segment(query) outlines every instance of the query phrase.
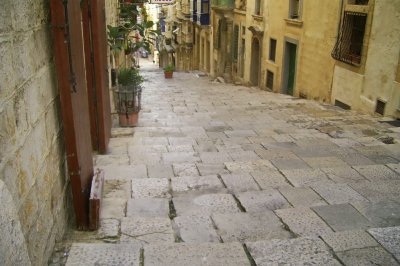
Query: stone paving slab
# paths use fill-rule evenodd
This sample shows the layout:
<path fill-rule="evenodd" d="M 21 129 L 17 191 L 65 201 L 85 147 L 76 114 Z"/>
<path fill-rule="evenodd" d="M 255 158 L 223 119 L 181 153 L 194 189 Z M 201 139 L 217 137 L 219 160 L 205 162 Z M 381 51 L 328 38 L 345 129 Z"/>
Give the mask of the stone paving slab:
<path fill-rule="evenodd" d="M 193 146 L 194 145 L 168 145 L 167 148 L 168 152 L 194 152 L 195 150 Z"/>
<path fill-rule="evenodd" d="M 349 204 L 339 204 L 337 205 L 317 206 L 312 208 L 333 230 L 338 231 L 354 230 L 363 229 L 367 229 L 373 227 L 373 224 L 371 223 L 352 206 Z"/>
<path fill-rule="evenodd" d="M 199 162 L 200 160 L 196 153 L 192 152 L 169 152 L 167 153 L 163 153 L 162 155 L 162 159 L 164 163 L 188 163 Z"/>
<path fill-rule="evenodd" d="M 279 188 L 279 190 L 286 199 L 295 207 L 310 207 L 315 206 L 326 205 L 327 203 L 316 193 L 310 188 L 305 188 L 281 187 L 283 188 Z"/>
<path fill-rule="evenodd" d="M 247 161 L 260 160 L 261 158 L 253 151 L 228 151 L 229 156 L 233 159 L 232 160 L 236 162 L 241 161 Z"/>
<path fill-rule="evenodd" d="M 298 235 L 303 236 L 310 236 L 314 237 L 333 232 L 331 228 L 319 217 L 314 213 L 311 209 L 303 207 L 296 207 L 298 208 L 293 208 L 277 210 L 275 212 L 289 228 L 292 232 Z"/>
<path fill-rule="evenodd" d="M 179 265 L 202 266 L 249 266 L 251 265 L 241 244 L 232 242 L 234 243 L 205 243 L 199 244 L 183 243 L 179 243 L 167 245 L 149 245 L 144 248 L 144 266 L 175 266 Z"/>
<path fill-rule="evenodd" d="M 174 176 L 173 169 L 172 171 L 172 166 L 169 164 L 155 164 L 153 165 L 149 165 L 147 166 L 148 176 L 150 178 L 169 178 Z"/>
<path fill-rule="evenodd" d="M 317 169 L 296 169 L 294 170 L 282 170 L 282 172 L 291 183 L 296 187 L 306 187 L 311 185 L 317 182 L 321 182 L 322 181 L 327 182 L 329 181 L 326 175 L 321 170 Z"/>
<path fill-rule="evenodd" d="M 128 152 L 130 156 L 135 156 L 136 154 L 153 153 L 160 153 L 167 152 L 167 150 L 166 145 L 130 145 L 128 149 Z"/>
<path fill-rule="evenodd" d="M 292 170 L 299 169 L 309 169 L 310 167 L 306 162 L 299 158 L 292 158 L 294 159 L 289 158 L 287 159 L 271 159 L 271 161 L 276 168 L 280 170 L 289 170 L 294 169 Z"/>
<path fill-rule="evenodd" d="M 393 171 L 389 168 L 384 165 L 365 165 L 363 166 L 354 166 L 353 168 L 356 170 L 370 181 L 376 181 L 376 182 L 384 180 L 400 180 L 400 175 Z"/>
<path fill-rule="evenodd" d="M 274 210 L 292 207 L 281 194 L 275 189 L 270 188 L 265 190 L 259 191 L 252 191 L 235 194 L 243 207 L 245 208 L 246 212 L 252 213 L 256 213 L 263 212 L 267 210 Z"/>
<path fill-rule="evenodd" d="M 192 163 L 182 163 L 178 164 L 173 164 L 173 169 L 175 176 L 198 176 L 199 174 L 196 164 Z"/>
<path fill-rule="evenodd" d="M 284 229 L 283 225 L 272 211 L 265 210 L 261 213 L 252 213 L 216 214 L 212 214 L 212 219 L 216 225 L 218 234 L 219 234 L 224 242 L 241 241 L 239 242 L 271 239 L 285 239 L 290 238 L 290 232 Z"/>
<path fill-rule="evenodd" d="M 95 167 L 100 168 L 111 165 L 119 165 L 126 166 L 130 164 L 130 160 L 127 154 L 125 155 L 95 155 L 94 158 L 94 163 Z"/>
<path fill-rule="evenodd" d="M 212 213 L 235 213 L 240 211 L 235 200 L 231 194 L 204 194 L 202 195 L 191 195 L 176 197 L 173 198 L 173 202 L 178 216 L 196 214 L 209 215 Z"/>
<path fill-rule="evenodd" d="M 232 161 L 232 160 L 228 154 L 229 153 L 223 152 L 200 152 L 200 157 L 202 162 L 206 164 L 215 163 L 222 163 Z"/>
<path fill-rule="evenodd" d="M 208 176 L 187 176 L 177 177 L 171 178 L 171 182 L 172 190 L 174 194 L 179 193 L 191 191 L 215 192 L 217 192 L 224 188 L 223 184 L 217 176 L 218 175 L 210 175 Z"/>
<path fill-rule="evenodd" d="M 361 230 L 353 230 L 351 231 L 346 231 L 336 232 L 324 235 L 321 236 L 324 241 L 336 252 L 370 247 L 376 247 L 380 245 L 365 231 Z"/>
<path fill-rule="evenodd" d="M 346 184 L 333 184 L 329 182 L 318 182 L 320 183 L 313 184 L 312 187 L 322 198 L 330 204 L 339 204 L 356 202 L 363 201 L 368 201 L 363 197 Z"/>
<path fill-rule="evenodd" d="M 400 260 L 400 226 L 396 226 L 398 227 L 377 228 L 373 228 L 368 230 L 369 233 L 388 251 L 398 260 Z"/>
<path fill-rule="evenodd" d="M 231 172 L 250 172 L 263 170 L 262 171 L 269 169 L 276 169 L 271 163 L 270 161 L 266 160 L 261 160 L 257 159 L 259 160 L 248 161 L 232 162 L 226 162 L 224 163 L 226 168 L 227 169 Z"/>
<path fill-rule="evenodd" d="M 113 180 L 105 180 L 104 184 L 103 197 L 104 198 L 118 198 L 127 199 L 131 198 L 131 181 L 129 180 L 119 180 L 115 179 Z"/>
<path fill-rule="evenodd" d="M 251 175 L 260 187 L 262 189 L 276 188 L 287 187 L 291 186 L 287 181 L 285 177 L 278 171 L 267 168 L 267 169 L 263 170 L 259 170 L 251 172 Z"/>
<path fill-rule="evenodd" d="M 127 205 L 127 217 L 163 217 L 167 218 L 169 215 L 169 200 L 162 198 L 141 198 L 137 199 L 132 199 L 128 200 Z"/>
<path fill-rule="evenodd" d="M 100 214 L 100 219 L 115 218 L 120 218 L 125 216 L 125 211 L 127 200 L 128 199 L 116 198 L 104 198 L 102 202 Z"/>
<path fill-rule="evenodd" d="M 396 172 L 396 173 L 400 175 L 400 163 L 396 163 L 398 164 L 387 164 L 387 168 L 388 167 L 392 170 Z"/>
<path fill-rule="evenodd" d="M 332 168 L 324 168 L 320 169 L 328 176 L 328 178 L 332 180 L 336 183 L 352 183 L 360 181 L 365 181 L 366 179 L 362 176 L 355 170 L 349 167 L 336 167 Z"/>
<path fill-rule="evenodd" d="M 393 257 L 381 247 L 373 247 L 371 248 L 357 249 L 340 252 L 335 253 L 341 261 L 347 266 L 373 266 L 378 265 L 397 266 L 399 265 Z"/>
<path fill-rule="evenodd" d="M 174 219 L 174 228 L 178 235 L 184 242 L 189 243 L 196 243 L 211 242 L 218 243 L 220 242 L 220 238 L 217 234 L 213 226 L 213 224 L 209 216 L 201 215 L 191 215 L 189 216 L 179 216 Z"/>
<path fill-rule="evenodd" d="M 259 190 L 259 187 L 250 174 L 246 173 L 237 173 L 233 174 L 225 174 L 221 175 L 221 177 L 224 183 L 228 189 L 228 191 L 238 193 L 238 192 L 253 191 Z"/>
<path fill-rule="evenodd" d="M 74 243 L 71 248 L 68 259 L 66 264 L 67 266 L 96 265 L 119 265 L 140 266 L 140 245 L 130 244 L 110 244 L 88 243 Z"/>
<path fill-rule="evenodd" d="M 196 164 L 201 176 L 213 175 L 222 174 L 227 174 L 230 172 L 224 167 L 226 166 L 222 163 L 217 164 L 219 163 L 214 164 L 214 163 L 205 164 L 201 163 L 198 163 Z"/>
<path fill-rule="evenodd" d="M 342 154 L 338 155 L 339 158 L 345 162 L 350 166 L 372 165 L 376 163 L 367 157 L 359 153 L 354 153 L 356 154 Z"/>
<path fill-rule="evenodd" d="M 152 152 L 154 153 L 147 152 L 145 153 L 137 153 L 130 155 L 130 163 L 133 164 L 143 164 L 150 165 L 159 164 L 162 162 L 162 158 L 161 157 L 162 153 L 158 153 Z"/>
<path fill-rule="evenodd" d="M 327 246 L 323 242 L 323 241 L 317 238 L 295 238 L 297 239 L 281 240 L 276 239 L 274 240 L 252 242 L 246 242 L 249 251 L 258 266 L 281 265 L 322 265 L 337 266 L 341 265 L 332 255 L 329 251 Z"/>
<path fill-rule="evenodd" d="M 381 227 L 400 226 L 400 199 L 397 201 L 391 200 L 387 200 L 379 202 L 375 202 L 371 203 L 367 202 L 360 202 L 352 203 L 353 206 L 373 224 L 377 227 Z"/>
<path fill-rule="evenodd" d="M 369 200 L 373 202 L 379 202 L 385 200 L 392 200 L 390 199 L 396 200 L 399 198 L 400 192 L 400 180 L 392 180 L 394 181 L 389 181 L 371 182 L 367 181 L 363 182 L 359 182 L 350 184 L 351 187 L 364 197 Z"/>
<path fill-rule="evenodd" d="M 105 174 L 105 180 L 118 179 L 126 179 L 128 180 L 134 178 L 147 178 L 147 169 L 145 164 L 139 164 L 135 165 L 110 165 L 99 167 L 97 168 L 103 169 Z"/>
<path fill-rule="evenodd" d="M 136 179 L 132 180 L 132 199 L 147 198 L 168 198 L 170 197 L 169 190 L 169 183 L 168 179 L 164 178 L 149 178 L 145 179 Z"/>
<path fill-rule="evenodd" d="M 130 243 L 146 244 L 165 243 L 174 243 L 175 237 L 172 228 L 171 222 L 169 218 L 153 217 L 131 217 L 127 218 L 123 218 L 121 221 L 121 236 L 120 241 L 123 243 L 129 242 Z"/>
<path fill-rule="evenodd" d="M 188 137 L 169 137 L 168 140 L 169 140 L 169 144 L 174 146 L 179 145 L 196 145 L 197 143 L 194 138 Z"/>
<path fill-rule="evenodd" d="M 309 165 L 313 168 L 325 168 L 342 167 L 346 167 L 348 166 L 344 161 L 337 157 L 333 156 L 328 156 L 330 157 L 303 157 L 302 159 Z"/>

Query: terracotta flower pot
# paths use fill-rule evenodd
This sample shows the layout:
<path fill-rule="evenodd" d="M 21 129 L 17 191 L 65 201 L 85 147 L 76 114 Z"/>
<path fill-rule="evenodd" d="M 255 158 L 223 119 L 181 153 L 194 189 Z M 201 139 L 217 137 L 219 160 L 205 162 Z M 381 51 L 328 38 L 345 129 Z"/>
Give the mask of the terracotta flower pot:
<path fill-rule="evenodd" d="M 172 78 L 173 76 L 173 72 L 164 72 L 165 79 L 166 78 Z"/>
<path fill-rule="evenodd" d="M 122 127 L 132 127 L 136 126 L 138 122 L 138 118 L 139 114 L 138 112 L 135 112 L 131 113 L 119 113 L 119 125 Z"/>

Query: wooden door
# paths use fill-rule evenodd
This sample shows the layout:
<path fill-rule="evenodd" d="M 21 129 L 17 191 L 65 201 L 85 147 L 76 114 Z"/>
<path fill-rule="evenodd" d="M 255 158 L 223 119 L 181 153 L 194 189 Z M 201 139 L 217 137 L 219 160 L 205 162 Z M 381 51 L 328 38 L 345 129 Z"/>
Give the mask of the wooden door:
<path fill-rule="evenodd" d="M 80 1 L 51 0 L 50 2 L 55 64 L 57 77 L 57 81 L 60 97 L 63 128 L 65 143 L 68 172 L 71 183 L 73 196 L 73 202 L 78 229 L 87 229 L 89 220 L 88 217 L 88 208 L 91 182 L 93 175 L 93 168 L 89 113 L 88 110 L 88 98 L 86 86 L 85 66 L 81 11 Z"/>

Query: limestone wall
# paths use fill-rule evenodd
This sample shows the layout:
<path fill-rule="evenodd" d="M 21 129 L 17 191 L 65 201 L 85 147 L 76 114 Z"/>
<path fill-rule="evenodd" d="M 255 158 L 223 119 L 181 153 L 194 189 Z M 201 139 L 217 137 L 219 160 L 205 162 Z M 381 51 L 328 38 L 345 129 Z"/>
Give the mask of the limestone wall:
<path fill-rule="evenodd" d="M 26 245 L 29 258 L 33 265 L 47 265 L 47 260 L 53 249 L 55 241 L 63 236 L 68 221 L 69 199 L 68 182 L 65 173 L 64 148 L 60 116 L 60 106 L 56 84 L 50 30 L 50 20 L 49 1 L 41 0 L 23 1 L 1 0 L 0 5 L 0 158 L 0 201 L 2 205 L 0 209 L 0 224 L 11 226 L 10 230 L 3 230 L 0 239 L 0 265 L 27 265 L 25 264 L 15 264 L 15 242 L 22 247 Z"/>

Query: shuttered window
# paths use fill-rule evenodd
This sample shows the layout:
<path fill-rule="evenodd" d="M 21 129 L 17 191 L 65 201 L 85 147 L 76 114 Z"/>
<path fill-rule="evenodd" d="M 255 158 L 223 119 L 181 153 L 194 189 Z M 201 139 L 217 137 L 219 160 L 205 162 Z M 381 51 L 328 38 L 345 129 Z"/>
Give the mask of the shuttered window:
<path fill-rule="evenodd" d="M 269 60 L 273 61 L 274 62 L 275 62 L 276 54 L 276 46 L 277 42 L 276 40 L 271 38 L 270 41 L 269 58 Z"/>
<path fill-rule="evenodd" d="M 238 53 L 239 45 L 238 46 L 239 38 L 239 26 L 237 25 L 234 26 L 233 37 L 233 53 L 232 53 L 234 61 L 237 61 L 238 57 Z"/>
<path fill-rule="evenodd" d="M 338 39 L 332 53 L 332 57 L 337 60 L 350 64 L 355 65 L 360 65 L 365 32 L 365 28 L 367 19 L 367 14 L 363 13 L 349 12 L 345 12 L 342 25 L 340 30 Z"/>
<path fill-rule="evenodd" d="M 267 88 L 271 90 L 273 90 L 274 77 L 274 73 L 271 71 L 267 70 L 266 85 Z"/>

